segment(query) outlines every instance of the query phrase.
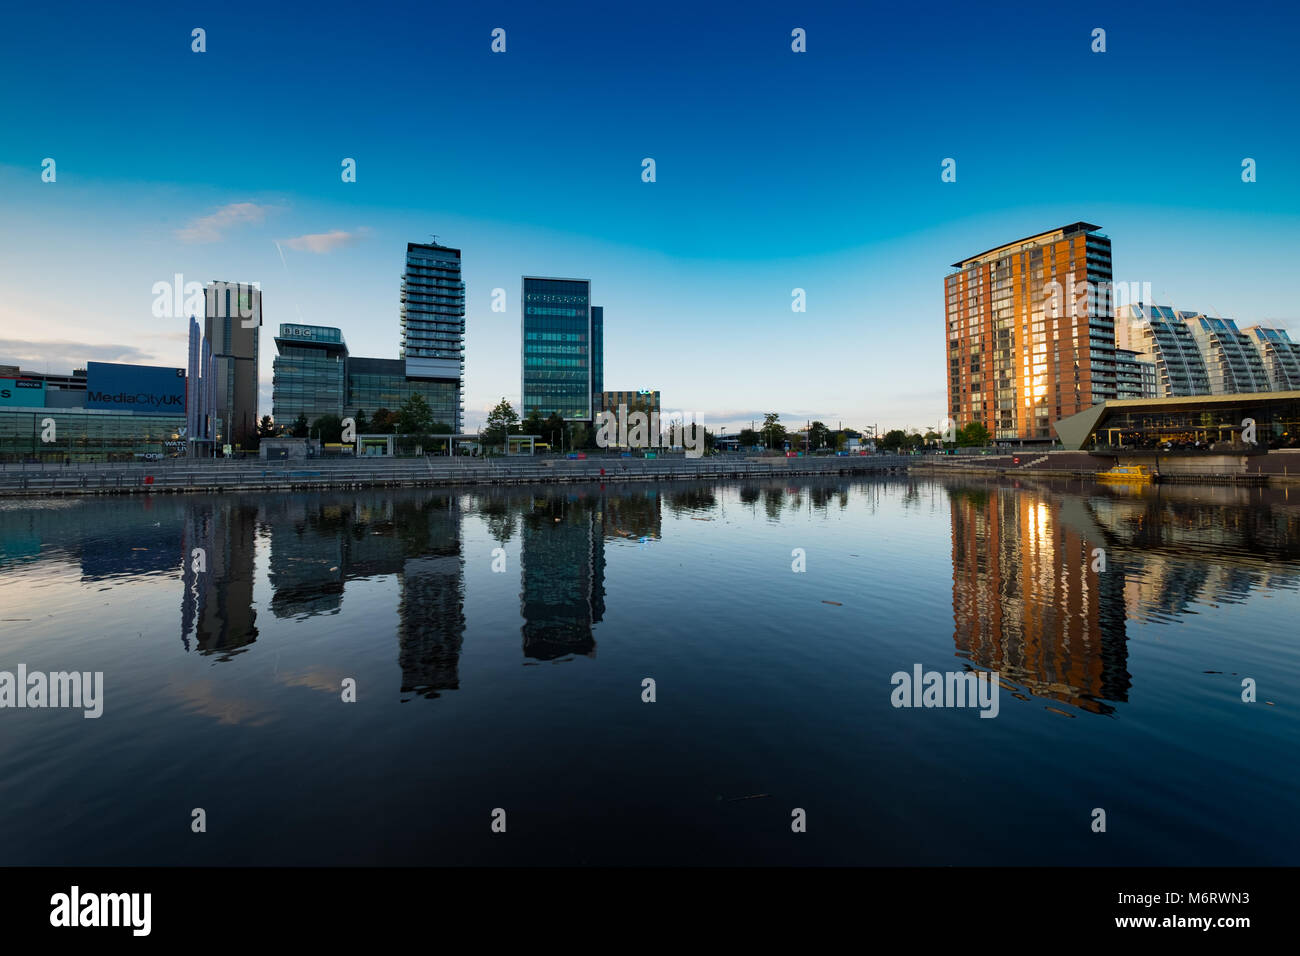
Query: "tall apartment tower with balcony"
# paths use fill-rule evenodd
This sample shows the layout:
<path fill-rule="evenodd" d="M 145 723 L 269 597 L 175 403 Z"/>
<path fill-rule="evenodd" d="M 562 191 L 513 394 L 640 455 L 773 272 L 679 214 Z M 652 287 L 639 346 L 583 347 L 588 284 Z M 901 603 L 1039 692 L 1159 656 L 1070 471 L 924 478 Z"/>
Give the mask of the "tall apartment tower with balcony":
<path fill-rule="evenodd" d="M 465 318 L 465 289 L 461 271 L 461 250 L 436 244 L 408 243 L 401 293 L 401 342 L 399 355 L 405 362 L 406 378 L 440 384 L 447 395 L 447 403 L 455 417 L 453 428 L 459 434 L 463 423 L 463 397 Z"/>
<path fill-rule="evenodd" d="M 1242 330 L 1250 339 L 1261 358 L 1272 391 L 1300 390 L 1300 343 L 1293 342 L 1285 329 L 1254 325 Z"/>
<path fill-rule="evenodd" d="M 1053 439 L 1052 422 L 1117 396 L 1116 347 L 1111 302 L 1111 242 L 1093 224 L 1078 222 L 1002 245 L 955 263 L 945 281 L 948 375 L 948 414 L 960 426 L 970 422 L 982 422 L 996 441 Z"/>
<path fill-rule="evenodd" d="M 1169 306 L 1139 303 L 1120 305 L 1116 310 L 1116 340 L 1120 348 L 1133 350 L 1144 360 L 1155 364 L 1157 377 L 1155 398 L 1183 397 L 1211 394 L 1209 374 L 1204 357 L 1188 323 L 1197 313 L 1176 310 Z"/>

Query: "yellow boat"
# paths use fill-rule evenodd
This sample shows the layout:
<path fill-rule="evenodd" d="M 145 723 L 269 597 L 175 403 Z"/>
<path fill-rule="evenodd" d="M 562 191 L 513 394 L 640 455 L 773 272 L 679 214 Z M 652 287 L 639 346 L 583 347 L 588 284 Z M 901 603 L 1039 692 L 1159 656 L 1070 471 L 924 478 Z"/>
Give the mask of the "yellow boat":
<path fill-rule="evenodd" d="M 1117 465 L 1105 471 L 1098 473 L 1097 480 L 1104 481 L 1147 484 L 1156 482 L 1158 475 L 1145 465 Z"/>

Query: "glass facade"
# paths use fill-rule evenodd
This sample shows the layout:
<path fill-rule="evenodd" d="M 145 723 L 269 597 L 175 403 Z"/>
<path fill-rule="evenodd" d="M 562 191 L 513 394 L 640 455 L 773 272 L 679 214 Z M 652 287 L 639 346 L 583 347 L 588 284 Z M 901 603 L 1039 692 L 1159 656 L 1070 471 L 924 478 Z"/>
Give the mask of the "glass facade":
<path fill-rule="evenodd" d="M 521 298 L 521 418 L 536 410 L 545 418 L 556 412 L 565 420 L 586 421 L 592 420 L 592 310 L 590 304 L 590 282 L 586 280 L 524 277 Z"/>
<path fill-rule="evenodd" d="M 1182 449 L 1199 445 L 1229 450 L 1240 447 L 1244 420 L 1250 419 L 1255 422 L 1257 444 L 1269 448 L 1294 448 L 1300 445 L 1300 398 L 1280 395 L 1252 399 L 1249 395 L 1242 395 L 1240 401 L 1177 401 L 1167 404 L 1157 402 L 1144 405 L 1108 407 L 1085 440 L 1084 447 L 1090 449 L 1124 447 L 1137 449 L 1173 447 Z"/>
<path fill-rule="evenodd" d="M 278 425 L 291 426 L 300 415 L 304 415 L 309 423 L 325 415 L 343 416 L 344 407 L 347 349 L 340 330 L 336 328 L 282 324 L 276 340 L 278 354 L 273 363 L 273 419 Z"/>
<path fill-rule="evenodd" d="M 356 416 L 359 411 L 365 411 L 370 418 L 381 407 L 395 413 L 406 400 L 417 393 L 423 396 L 431 408 L 435 423 L 448 425 L 458 432 L 460 405 L 460 382 L 413 378 L 406 376 L 406 363 L 402 360 L 349 358 L 347 370 L 347 386 L 344 415 Z"/>
<path fill-rule="evenodd" d="M 601 397 L 603 390 L 603 307 L 591 306 L 592 326 L 592 405 L 593 415 L 600 407 Z"/>
<path fill-rule="evenodd" d="M 0 459 L 8 461 L 34 460 L 60 462 L 66 459 L 76 461 L 133 460 L 139 455 L 152 454 L 167 457 L 184 454 L 184 441 L 181 435 L 185 422 L 183 411 L 173 415 L 153 415 L 101 410 L 46 408 L 0 408 Z M 45 419 L 53 419 L 52 442 L 42 441 L 43 436 L 50 434 Z"/>

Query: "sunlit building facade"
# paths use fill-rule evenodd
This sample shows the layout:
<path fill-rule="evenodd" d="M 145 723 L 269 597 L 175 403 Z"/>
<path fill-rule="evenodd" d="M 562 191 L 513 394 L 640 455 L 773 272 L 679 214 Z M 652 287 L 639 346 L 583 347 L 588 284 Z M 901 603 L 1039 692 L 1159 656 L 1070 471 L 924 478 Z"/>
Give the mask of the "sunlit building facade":
<path fill-rule="evenodd" d="M 1078 222 L 1002 245 L 953 264 L 955 271 L 945 278 L 949 415 L 956 424 L 982 423 L 996 440 L 1052 440 L 1051 422 L 1117 395 L 1114 322 L 1111 304 L 1111 242 L 1093 224 Z"/>

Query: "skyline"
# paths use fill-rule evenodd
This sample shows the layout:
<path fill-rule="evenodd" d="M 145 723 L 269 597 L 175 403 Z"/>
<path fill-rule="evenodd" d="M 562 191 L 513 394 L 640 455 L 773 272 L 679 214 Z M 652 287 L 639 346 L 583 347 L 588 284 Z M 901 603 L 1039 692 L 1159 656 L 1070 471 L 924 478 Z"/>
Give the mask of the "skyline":
<path fill-rule="evenodd" d="M 646 19 L 586 5 L 544 15 L 522 7 L 438 12 L 436 33 L 354 23 L 328 4 L 313 19 L 274 11 L 80 11 L 77 31 L 40 9 L 14 12 L 14 32 L 30 39 L 0 64 L 0 78 L 32 92 L 10 104 L 0 169 L 6 216 L 0 271 L 0 363 L 60 373 L 91 360 L 184 365 L 188 316 L 154 320 L 152 284 L 173 279 L 260 282 L 270 330 L 285 322 L 340 327 L 357 354 L 397 358 L 400 280 L 406 242 L 436 241 L 461 249 L 466 292 L 465 427 L 474 429 L 502 394 L 518 408 L 520 276 L 584 276 L 605 312 L 605 387 L 660 389 L 665 408 L 698 412 L 711 427 L 739 426 L 772 410 L 789 422 L 929 428 L 946 408 L 942 279 L 956 259 L 1066 222 L 1095 221 L 1113 241 L 1115 282 L 1149 282 L 1156 302 L 1300 331 L 1285 279 L 1300 249 L 1296 130 L 1285 117 L 1294 88 L 1286 47 L 1298 15 L 1282 8 L 1240 21 L 1205 7 L 1134 11 L 1103 4 L 1086 13 L 967 11 L 952 6 L 923 24 L 879 21 L 854 10 L 697 11 Z M 273 346 L 261 348 L 259 415 L 269 414 Z M 433 16 L 414 8 L 388 22 L 433 25 Z M 808 53 L 790 51 L 790 29 L 807 29 Z M 1089 51 L 1092 27 L 1107 29 L 1107 53 Z M 207 52 L 191 53 L 190 28 L 207 29 Z M 507 29 L 507 53 L 490 53 L 491 29 Z M 357 182 L 340 182 L 342 158 L 357 159 Z M 957 158 L 957 183 L 941 183 L 941 161 Z M 41 158 L 57 160 L 57 182 L 41 182 Z M 1241 182 L 1242 158 L 1258 163 L 1258 182 Z M 806 289 L 807 312 L 790 312 L 794 288 Z M 656 159 L 656 182 L 641 182 L 642 158 Z M 429 98 L 427 81 L 446 80 L 452 94 Z M 506 312 L 491 312 L 493 289 L 506 290 Z M 1215 64 L 1215 70 L 1172 69 L 1178 62 Z"/>

